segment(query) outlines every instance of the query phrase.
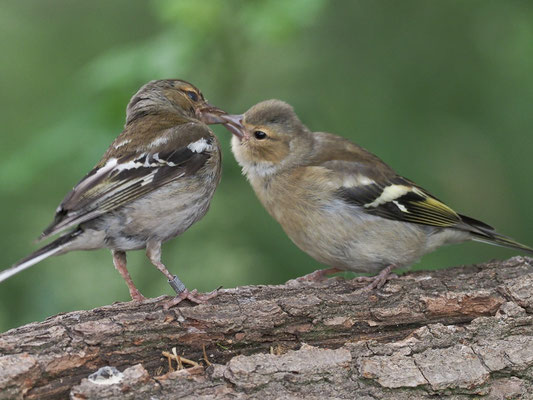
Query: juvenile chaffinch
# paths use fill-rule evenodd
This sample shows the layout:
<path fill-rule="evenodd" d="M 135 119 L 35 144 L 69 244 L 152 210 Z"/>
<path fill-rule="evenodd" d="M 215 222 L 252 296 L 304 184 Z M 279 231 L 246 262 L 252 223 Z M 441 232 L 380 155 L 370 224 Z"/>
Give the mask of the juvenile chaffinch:
<path fill-rule="evenodd" d="M 497 233 L 491 226 L 456 212 L 410 180 L 400 176 L 376 156 L 344 138 L 328 133 L 310 131 L 299 119 L 289 104 L 278 100 L 268 100 L 255 105 L 243 115 L 225 116 L 226 126 L 234 135 L 232 139 L 232 151 L 260 201 L 298 247 L 319 261 L 333 268 L 310 274 L 303 279 L 322 279 L 326 274 L 345 270 L 377 274 L 368 288 L 382 287 L 393 268 L 409 266 L 425 254 L 443 245 L 471 240 L 513 248 L 533 254 L 532 249 Z"/>
<path fill-rule="evenodd" d="M 165 275 L 178 295 L 168 306 L 173 305 L 186 298 L 196 302 L 203 302 L 216 294 L 202 295 L 188 291 L 178 277 L 170 273 L 161 261 L 161 244 L 181 234 L 205 215 L 220 179 L 221 157 L 219 142 L 205 123 L 215 121 L 223 111 L 208 104 L 199 90 L 183 80 L 170 79 L 152 81 L 143 86 L 131 99 L 126 109 L 126 121 L 124 129 L 107 150 L 101 160 L 67 195 L 57 209 L 54 221 L 43 231 L 40 240 L 67 229 L 71 229 L 51 243 L 36 251 L 10 268 L 0 272 L 0 282 L 50 256 L 63 254 L 75 250 L 87 250 L 108 248 L 112 251 L 114 265 L 126 282 L 132 299 L 140 302 L 144 298 L 134 284 L 126 267 L 126 250 L 146 249 L 146 254 L 153 265 Z"/>

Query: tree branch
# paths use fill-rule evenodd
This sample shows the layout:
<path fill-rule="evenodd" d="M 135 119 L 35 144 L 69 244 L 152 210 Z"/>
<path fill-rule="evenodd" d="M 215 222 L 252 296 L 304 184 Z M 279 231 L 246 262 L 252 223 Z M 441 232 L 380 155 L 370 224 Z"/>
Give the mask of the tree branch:
<path fill-rule="evenodd" d="M 410 273 L 387 283 L 381 290 L 370 293 L 361 290 L 362 285 L 353 280 L 331 279 L 321 283 L 305 284 L 293 282 L 277 286 L 254 286 L 225 290 L 208 304 L 193 306 L 188 303 L 166 311 L 162 307 L 164 297 L 141 303 L 118 303 L 97 309 L 56 315 L 42 322 L 29 324 L 0 335 L 0 399 L 60 399 L 69 394 L 74 399 L 281 398 L 427 399 L 434 398 L 458 399 L 485 398 L 490 399 L 519 398 L 533 392 L 533 259 L 516 257 L 509 260 L 438 271 Z M 104 373 L 98 378 L 86 378 L 106 364 L 124 372 L 108 379 Z M 177 355 L 199 363 L 196 367 L 181 361 L 185 369 L 169 372 L 169 359 L 162 353 L 167 351 L 173 369 L 177 368 L 177 357 L 171 354 L 174 347 Z"/>

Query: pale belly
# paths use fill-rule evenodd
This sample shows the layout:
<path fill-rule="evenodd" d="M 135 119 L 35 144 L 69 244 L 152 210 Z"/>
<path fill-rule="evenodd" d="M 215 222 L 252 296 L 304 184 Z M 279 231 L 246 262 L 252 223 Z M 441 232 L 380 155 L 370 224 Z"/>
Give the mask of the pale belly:
<path fill-rule="evenodd" d="M 444 244 L 463 241 L 468 239 L 466 234 L 457 234 L 453 231 L 440 233 L 429 227 L 390 220 L 362 213 L 355 213 L 353 207 L 338 203 L 338 207 L 332 207 L 310 210 L 300 209 L 301 216 L 297 217 L 298 223 L 287 223 L 290 219 L 280 218 L 283 228 L 295 244 L 318 261 L 326 265 L 356 272 L 377 273 L 389 265 L 395 265 L 401 267 L 409 266 L 419 260 L 421 256 Z"/>
<path fill-rule="evenodd" d="M 181 234 L 206 214 L 216 186 L 207 182 L 199 182 L 195 180 L 189 180 L 183 179 L 167 185 L 131 203 L 90 222 L 87 227 L 105 231 L 105 247 L 115 250 L 132 250 L 145 248 L 147 240 L 164 242 Z"/>

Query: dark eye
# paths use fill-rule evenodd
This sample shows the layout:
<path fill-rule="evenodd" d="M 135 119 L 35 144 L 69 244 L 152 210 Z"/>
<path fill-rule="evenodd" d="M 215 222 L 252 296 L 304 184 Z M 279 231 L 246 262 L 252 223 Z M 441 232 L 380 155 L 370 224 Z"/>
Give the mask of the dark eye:
<path fill-rule="evenodd" d="M 198 101 L 198 97 L 197 93 L 196 93 L 192 91 L 187 91 L 185 92 L 190 99 L 195 102 Z"/>
<path fill-rule="evenodd" d="M 254 132 L 254 135 L 256 139 L 261 140 L 265 139 L 267 136 L 267 134 L 265 132 L 258 130 Z"/>

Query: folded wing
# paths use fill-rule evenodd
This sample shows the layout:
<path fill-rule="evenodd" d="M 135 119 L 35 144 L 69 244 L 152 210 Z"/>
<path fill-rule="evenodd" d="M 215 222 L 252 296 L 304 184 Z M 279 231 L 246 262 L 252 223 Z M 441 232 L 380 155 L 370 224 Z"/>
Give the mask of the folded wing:
<path fill-rule="evenodd" d="M 81 180 L 65 198 L 57 209 L 55 218 L 51 225 L 45 229 L 40 239 L 44 238 L 66 229 L 97 217 L 129 203 L 143 196 L 168 183 L 193 174 L 202 167 L 211 156 L 211 151 L 214 147 L 212 134 L 208 127 L 202 124 L 189 124 L 165 130 L 157 142 L 157 145 L 145 151 L 133 152 L 117 152 L 101 162 Z M 186 135 L 182 134 L 187 129 Z"/>

